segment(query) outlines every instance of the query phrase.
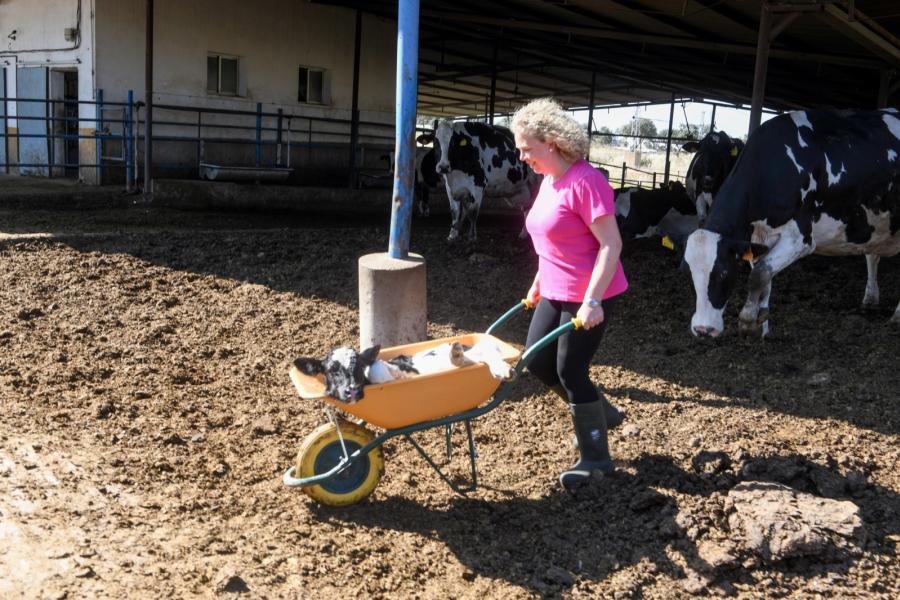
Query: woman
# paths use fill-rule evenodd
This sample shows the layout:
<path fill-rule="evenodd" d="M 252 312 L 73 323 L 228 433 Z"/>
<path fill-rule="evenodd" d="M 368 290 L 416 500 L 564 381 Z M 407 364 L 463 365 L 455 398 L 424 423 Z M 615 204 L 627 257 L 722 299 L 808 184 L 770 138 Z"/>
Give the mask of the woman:
<path fill-rule="evenodd" d="M 607 403 L 602 394 L 591 382 L 589 368 L 613 311 L 616 299 L 628 286 L 619 258 L 622 243 L 615 218 L 613 191 L 605 177 L 584 159 L 589 143 L 584 129 L 552 99 L 538 99 L 524 106 L 515 113 L 511 126 L 521 158 L 545 178 L 525 222 L 539 260 L 539 268 L 526 298 L 536 305 L 525 345 L 530 346 L 553 329 L 577 316 L 584 328 L 563 336 L 536 355 L 528 369 L 544 383 L 559 393 L 569 404 L 581 459 L 559 476 L 566 489 L 578 485 L 596 473 L 609 474 L 614 470 L 607 442 L 607 418 L 621 422 L 621 414 Z"/>

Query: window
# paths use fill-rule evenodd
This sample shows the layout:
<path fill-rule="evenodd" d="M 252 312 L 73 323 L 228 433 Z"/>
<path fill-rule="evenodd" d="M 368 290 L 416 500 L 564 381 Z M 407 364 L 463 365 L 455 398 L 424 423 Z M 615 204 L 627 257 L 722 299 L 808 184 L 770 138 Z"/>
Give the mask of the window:
<path fill-rule="evenodd" d="M 299 67 L 299 89 L 298 98 L 299 102 L 323 104 L 325 95 L 325 75 L 324 70 L 320 69 L 304 67 Z"/>
<path fill-rule="evenodd" d="M 238 95 L 238 58 L 231 56 L 210 54 L 207 58 L 207 92 L 212 94 L 227 95 Z"/>

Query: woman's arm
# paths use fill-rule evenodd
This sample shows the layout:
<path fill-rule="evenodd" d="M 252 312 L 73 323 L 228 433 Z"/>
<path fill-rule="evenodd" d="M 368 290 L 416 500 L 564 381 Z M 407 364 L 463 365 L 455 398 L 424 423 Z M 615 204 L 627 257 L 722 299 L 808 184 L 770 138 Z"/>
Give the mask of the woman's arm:
<path fill-rule="evenodd" d="M 605 320 L 602 305 L 598 304 L 593 308 L 588 304 L 591 299 L 600 301 L 616 272 L 622 246 L 621 238 L 614 215 L 609 214 L 597 218 L 589 227 L 591 231 L 600 244 L 597 256 L 583 302 L 577 313 L 577 317 L 581 320 L 585 329 L 589 329 Z"/>

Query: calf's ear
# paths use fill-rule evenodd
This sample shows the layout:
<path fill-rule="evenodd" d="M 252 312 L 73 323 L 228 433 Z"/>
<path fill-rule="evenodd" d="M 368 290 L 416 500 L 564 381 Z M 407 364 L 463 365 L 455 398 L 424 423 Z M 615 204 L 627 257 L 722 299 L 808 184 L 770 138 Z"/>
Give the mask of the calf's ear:
<path fill-rule="evenodd" d="M 696 141 L 689 141 L 682 145 L 682 149 L 688 152 L 696 152 L 699 148 L 699 143 Z"/>
<path fill-rule="evenodd" d="M 426 145 L 432 143 L 434 139 L 434 132 L 427 132 L 429 133 L 424 133 L 417 136 L 416 141 L 421 145 Z"/>
<path fill-rule="evenodd" d="M 365 350 L 359 354 L 359 360 L 363 365 L 368 366 L 375 362 L 380 351 L 380 345 L 375 345 Z"/>
<path fill-rule="evenodd" d="M 301 372 L 308 375 L 314 375 L 325 372 L 321 360 L 305 357 L 301 357 L 294 360 L 294 366 Z"/>

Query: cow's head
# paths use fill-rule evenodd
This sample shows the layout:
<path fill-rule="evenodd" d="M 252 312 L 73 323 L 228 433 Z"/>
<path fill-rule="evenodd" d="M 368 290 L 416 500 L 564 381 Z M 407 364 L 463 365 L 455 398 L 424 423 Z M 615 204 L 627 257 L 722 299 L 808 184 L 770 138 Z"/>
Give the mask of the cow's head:
<path fill-rule="evenodd" d="M 326 387 L 325 393 L 339 401 L 351 403 L 361 400 L 364 396 L 363 388 L 367 383 L 365 375 L 365 369 L 374 363 L 380 350 L 380 346 L 376 345 L 362 352 L 358 352 L 350 347 L 341 347 L 334 350 L 323 360 L 305 357 L 297 358 L 293 364 L 303 373 L 310 375 L 324 374 Z"/>
<path fill-rule="evenodd" d="M 698 229 L 688 236 L 685 249 L 684 260 L 689 267 L 696 295 L 695 311 L 691 321 L 691 331 L 695 336 L 706 337 L 717 337 L 724 331 L 724 310 L 735 283 L 739 268 L 742 260 L 751 260 L 762 255 L 768 250 L 766 246 L 745 241 L 726 238 L 717 233 L 704 229 Z"/>
<path fill-rule="evenodd" d="M 459 170 L 468 171 L 474 168 L 476 164 L 480 165 L 480 155 L 472 137 L 462 128 L 454 127 L 453 121 L 445 120 L 435 121 L 434 130 L 434 143 L 436 170 L 438 174 L 447 175 L 453 170 Z"/>
<path fill-rule="evenodd" d="M 716 195 L 737 159 L 743 148 L 742 140 L 732 138 L 724 131 L 710 132 L 700 141 L 689 141 L 682 146 L 683 150 L 696 153 L 689 167 L 686 177 L 686 186 L 687 192 L 691 198 L 697 205 L 697 213 L 702 223 L 704 221 Z"/>

